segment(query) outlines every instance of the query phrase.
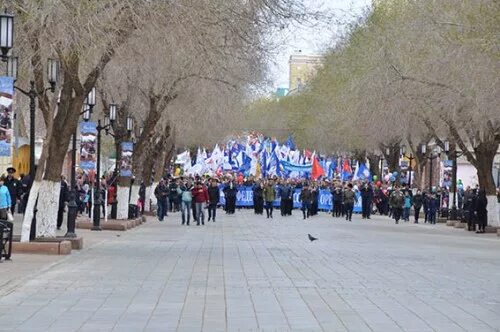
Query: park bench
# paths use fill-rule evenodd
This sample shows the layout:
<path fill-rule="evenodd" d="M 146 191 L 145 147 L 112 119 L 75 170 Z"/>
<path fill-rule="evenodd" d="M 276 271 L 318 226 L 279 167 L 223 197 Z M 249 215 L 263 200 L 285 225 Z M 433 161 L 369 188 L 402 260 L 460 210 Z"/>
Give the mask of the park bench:
<path fill-rule="evenodd" d="M 0 260 L 4 258 L 9 261 L 11 257 L 12 247 L 13 227 L 13 223 L 5 220 L 0 220 Z"/>

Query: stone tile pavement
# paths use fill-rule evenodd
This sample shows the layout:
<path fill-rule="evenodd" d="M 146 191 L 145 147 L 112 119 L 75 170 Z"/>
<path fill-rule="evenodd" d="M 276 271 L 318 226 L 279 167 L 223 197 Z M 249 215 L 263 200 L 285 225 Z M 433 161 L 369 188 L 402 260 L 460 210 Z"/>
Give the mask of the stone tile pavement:
<path fill-rule="evenodd" d="M 384 217 L 375 217 L 369 221 L 360 220 L 357 215 L 351 223 L 322 214 L 303 222 L 296 211 L 293 217 L 268 220 L 243 209 L 232 216 L 221 215 L 217 221 L 203 226 L 181 226 L 178 213 L 170 216 L 162 224 L 151 218 L 145 225 L 117 236 L 101 235 L 107 238 L 40 271 L 36 277 L 28 278 L 15 288 L 0 294 L 0 331 L 330 331 L 500 331 L 500 240 L 494 235 L 477 235 L 439 225 L 435 226 L 406 224 L 395 225 Z M 319 237 L 319 241 L 309 243 L 307 233 Z"/>

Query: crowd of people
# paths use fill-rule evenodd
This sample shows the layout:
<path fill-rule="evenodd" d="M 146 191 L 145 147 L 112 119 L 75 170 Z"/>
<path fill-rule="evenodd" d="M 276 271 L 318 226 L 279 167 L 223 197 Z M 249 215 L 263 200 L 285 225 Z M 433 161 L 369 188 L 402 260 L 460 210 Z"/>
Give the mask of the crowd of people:
<path fill-rule="evenodd" d="M 360 196 L 361 204 L 361 219 L 370 219 L 373 213 L 390 216 L 397 225 L 400 221 L 409 222 L 412 214 L 414 223 L 421 222 L 435 224 L 439 215 L 446 216 L 450 208 L 450 192 L 444 188 L 435 188 L 423 191 L 415 187 L 399 186 L 379 182 L 373 183 L 359 181 L 349 182 L 337 180 L 331 181 L 324 180 L 316 181 L 301 179 L 285 179 L 276 177 L 267 179 L 245 178 L 228 175 L 219 177 L 181 176 L 177 177 L 165 176 L 154 189 L 156 200 L 158 221 L 163 221 L 169 212 L 181 212 L 182 225 L 190 225 L 192 219 L 199 225 L 204 225 L 206 221 L 215 221 L 223 192 L 224 199 L 223 210 L 230 215 L 235 213 L 239 187 L 245 187 L 252 191 L 253 200 L 252 205 L 255 214 L 264 216 L 264 210 L 267 219 L 273 219 L 276 199 L 279 199 L 279 211 L 282 217 L 291 216 L 294 209 L 294 192 L 299 192 L 298 199 L 303 220 L 319 214 L 319 190 L 327 190 L 331 195 L 331 206 L 327 212 L 335 218 L 343 218 L 347 221 L 352 221 L 354 207 Z M 15 177 L 16 169 L 9 167 L 6 175 L 0 176 L 0 219 L 9 220 L 16 212 L 24 213 L 29 193 L 30 176 Z M 458 189 L 456 206 L 462 220 L 467 223 L 467 230 L 484 234 L 487 223 L 487 200 L 485 191 L 479 187 L 473 188 L 468 187 Z M 83 172 L 77 177 L 75 199 L 80 214 L 86 213 L 91 214 L 93 188 L 91 178 Z M 111 174 L 101 177 L 99 191 L 102 215 L 106 213 L 106 205 L 111 205 L 116 199 L 116 175 Z M 64 210 L 69 198 L 70 187 L 62 175 L 57 226 L 58 230 L 62 226 Z M 146 187 L 141 182 L 137 205 L 142 212 L 146 203 Z M 496 193 L 500 203 L 500 189 Z"/>
<path fill-rule="evenodd" d="M 263 215 L 265 210 L 266 219 L 273 219 L 276 198 L 279 198 L 279 209 L 282 217 L 292 216 L 294 191 L 300 190 L 299 199 L 303 220 L 318 214 L 319 198 L 319 190 L 329 190 L 331 194 L 331 208 L 328 212 L 335 218 L 343 217 L 347 221 L 352 221 L 353 210 L 359 196 L 361 200 L 361 219 L 370 219 L 373 213 L 390 216 L 398 225 L 400 221 L 409 222 L 413 211 L 413 222 L 435 224 L 439 215 L 446 216 L 450 207 L 450 193 L 444 188 L 422 191 L 417 188 L 378 183 L 374 184 L 361 181 L 351 182 L 339 181 L 315 181 L 296 179 L 271 178 L 262 180 L 253 178 L 239 179 L 231 176 L 221 177 L 197 177 L 186 176 L 174 177 L 168 176 L 160 181 L 154 192 L 157 201 L 158 220 L 163 221 L 168 212 L 181 211 L 182 223 L 189 226 L 191 215 L 198 225 L 204 225 L 205 217 L 205 210 L 208 210 L 208 221 L 215 221 L 217 208 L 220 204 L 221 190 L 224 194 L 225 200 L 223 207 L 226 214 L 235 214 L 238 186 L 250 187 L 253 195 L 253 208 L 256 215 Z M 484 233 L 487 222 L 487 199 L 484 191 L 478 188 L 472 189 L 468 187 L 457 195 L 457 210 L 463 211 L 462 219 L 468 223 L 468 230 Z"/>

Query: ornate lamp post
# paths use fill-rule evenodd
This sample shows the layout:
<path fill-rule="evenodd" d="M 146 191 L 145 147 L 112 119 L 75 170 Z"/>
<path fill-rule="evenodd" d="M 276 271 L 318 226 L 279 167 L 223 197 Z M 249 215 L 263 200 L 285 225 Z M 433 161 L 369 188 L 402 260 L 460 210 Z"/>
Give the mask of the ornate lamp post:
<path fill-rule="evenodd" d="M 408 189 L 411 190 L 412 171 L 412 163 L 415 158 L 411 151 L 409 155 L 406 154 L 406 146 L 404 145 L 402 145 L 400 149 L 400 155 L 402 158 L 406 158 L 409 160 L 408 173 Z"/>
<path fill-rule="evenodd" d="M 0 47 L 1 55 L 0 53 L 1 60 L 5 62 L 8 58 L 8 54 L 10 50 L 13 46 L 13 41 L 14 19 L 14 15 L 10 14 L 6 12 L 0 14 Z"/>

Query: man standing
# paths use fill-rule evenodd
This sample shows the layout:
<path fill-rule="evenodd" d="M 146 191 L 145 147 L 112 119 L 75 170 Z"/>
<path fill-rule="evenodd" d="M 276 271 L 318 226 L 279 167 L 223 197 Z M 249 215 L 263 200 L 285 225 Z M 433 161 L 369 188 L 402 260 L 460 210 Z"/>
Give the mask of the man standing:
<path fill-rule="evenodd" d="M 213 220 L 211 221 L 215 222 L 217 206 L 220 200 L 220 189 L 219 189 L 217 180 L 218 179 L 212 178 L 210 187 L 208 189 L 208 197 L 209 201 L 208 210 L 208 221 Z"/>
<path fill-rule="evenodd" d="M 280 204 L 281 216 L 284 216 L 291 215 L 291 209 L 289 209 L 289 204 L 292 200 L 292 189 L 291 187 L 288 183 L 284 182 L 283 183 L 280 187 L 280 197 L 281 199 Z"/>
<path fill-rule="evenodd" d="M 61 175 L 60 193 L 59 200 L 58 212 L 57 221 L 57 230 L 60 230 L 63 222 L 64 211 L 65 209 L 65 205 L 68 200 L 68 195 L 69 191 L 68 189 L 68 185 L 66 181 L 65 176 Z"/>
<path fill-rule="evenodd" d="M 253 187 L 253 195 L 254 213 L 262 215 L 263 213 L 263 186 L 260 180 L 257 180 Z"/>
<path fill-rule="evenodd" d="M 353 184 L 349 183 L 343 194 L 343 201 L 346 218 L 347 221 L 352 221 L 352 216 L 355 200 L 355 193 L 353 190 Z"/>
<path fill-rule="evenodd" d="M 203 185 L 201 181 L 198 181 L 192 192 L 194 202 L 196 207 L 197 225 L 198 227 L 200 224 L 204 225 L 204 210 L 205 206 L 209 199 L 208 195 L 208 191 L 206 187 Z"/>
<path fill-rule="evenodd" d="M 415 219 L 414 223 L 418 223 L 419 215 L 421 209 L 423 204 L 423 198 L 420 189 L 419 189 L 413 198 L 414 216 Z"/>
<path fill-rule="evenodd" d="M 265 203 L 265 207 L 268 220 L 270 217 L 272 220 L 273 216 L 273 203 L 275 199 L 276 195 L 276 192 L 273 181 L 272 179 L 269 179 L 265 186 L 263 190 L 263 195 Z"/>
<path fill-rule="evenodd" d="M 313 194 L 309 188 L 308 184 L 306 183 L 305 183 L 300 193 L 299 199 L 302 204 L 303 219 L 309 218 L 311 214 L 311 206 L 313 198 Z"/>
<path fill-rule="evenodd" d="M 166 184 L 164 179 L 162 178 L 159 183 L 155 189 L 154 193 L 157 200 L 157 213 L 158 219 L 161 223 L 167 214 L 167 198 L 169 193 L 169 189 Z"/>
<path fill-rule="evenodd" d="M 8 188 L 11 198 L 11 211 L 12 215 L 14 215 L 16 203 L 20 199 L 22 192 L 22 186 L 19 180 L 17 180 L 14 176 L 15 172 L 16 174 L 16 169 L 12 167 L 7 168 L 7 170 L 8 175 L 5 180 L 4 185 Z"/>
<path fill-rule="evenodd" d="M 331 192 L 332 194 L 332 201 L 333 207 L 332 216 L 335 217 L 340 217 L 342 212 L 342 188 L 337 185 L 336 186 Z"/>
<path fill-rule="evenodd" d="M 372 203 L 373 199 L 373 191 L 371 187 L 368 183 L 364 183 L 363 188 L 361 189 L 362 209 L 362 218 L 365 219 L 370 219 Z"/>
<path fill-rule="evenodd" d="M 396 187 L 393 193 L 391 194 L 390 199 L 390 204 L 392 211 L 392 215 L 395 220 L 395 223 L 398 224 L 400 219 L 402 215 L 404 203 L 404 197 L 402 193 L 401 192 L 399 187 Z"/>
<path fill-rule="evenodd" d="M 235 208 L 237 192 L 238 191 L 233 181 L 231 180 L 226 186 L 224 189 L 224 193 L 226 202 L 226 214 L 234 214 L 235 212 Z"/>

